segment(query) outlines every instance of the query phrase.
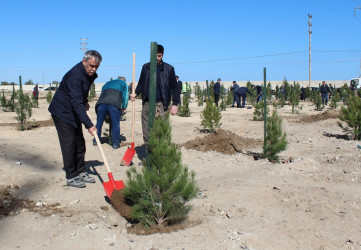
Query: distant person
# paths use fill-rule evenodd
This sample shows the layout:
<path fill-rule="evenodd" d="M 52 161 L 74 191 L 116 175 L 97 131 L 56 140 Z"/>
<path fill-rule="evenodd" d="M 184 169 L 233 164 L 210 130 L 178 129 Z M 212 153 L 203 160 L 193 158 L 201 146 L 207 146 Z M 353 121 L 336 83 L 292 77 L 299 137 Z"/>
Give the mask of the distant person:
<path fill-rule="evenodd" d="M 235 82 L 237 81 L 233 81 L 233 87 L 232 85 L 231 90 L 233 93 L 233 102 L 232 107 L 235 107 L 235 104 L 238 104 L 238 96 L 237 91 L 238 93 L 239 85 Z"/>
<path fill-rule="evenodd" d="M 302 85 L 301 89 L 301 93 L 300 97 L 301 101 L 305 101 L 306 99 L 306 87 L 305 89 Z"/>
<path fill-rule="evenodd" d="M 113 149 L 118 149 L 120 146 L 120 122 L 122 115 L 127 108 L 129 96 L 127 83 L 125 77 L 118 77 L 117 81 L 116 79 L 108 82 L 103 85 L 101 94 L 96 104 L 95 108 L 97 116 L 97 121 L 96 126 L 97 132 L 99 139 L 101 136 L 102 126 L 107 115 L 109 115 L 111 120 L 111 131 L 112 145 Z M 93 141 L 93 145 L 98 145 L 94 137 Z"/>
<path fill-rule="evenodd" d="M 33 96 L 36 101 L 36 105 L 38 108 L 38 103 L 39 93 L 38 84 L 36 84 L 33 90 Z"/>
<path fill-rule="evenodd" d="M 254 87 L 256 91 L 257 98 L 256 100 L 258 104 L 262 99 L 262 86 L 258 85 L 254 86 Z"/>
<path fill-rule="evenodd" d="M 179 76 L 176 76 L 177 86 L 178 84 L 179 95 L 183 94 L 182 93 L 183 88 L 183 84 L 182 81 L 179 80 Z M 181 104 L 182 98 L 180 98 L 179 104 Z"/>
<path fill-rule="evenodd" d="M 156 113 L 159 115 L 163 115 L 166 110 L 167 110 L 172 98 L 172 105 L 169 112 L 173 115 L 177 114 L 178 110 L 178 105 L 180 101 L 180 96 L 176 78 L 175 73 L 174 67 L 167 63 L 163 62 L 164 48 L 163 46 L 158 44 L 157 49 L 157 66 L 156 89 Z M 143 65 L 138 84 L 135 90 L 135 94 L 131 96 L 131 100 L 134 101 L 137 95 L 142 94 L 142 116 L 141 114 L 142 121 L 143 139 L 147 148 L 148 144 L 148 129 L 149 107 L 149 97 L 150 75 L 150 62 Z"/>
<path fill-rule="evenodd" d="M 325 81 L 322 81 L 322 85 L 320 87 L 320 95 L 322 98 L 322 103 L 323 105 L 327 105 L 328 103 L 329 98 L 331 91 L 327 84 L 326 85 Z"/>
<path fill-rule="evenodd" d="M 237 107 L 240 108 L 245 108 L 246 96 L 247 93 L 251 95 L 252 97 L 253 95 L 249 90 L 247 87 L 239 87 L 238 92 L 237 90 L 238 100 Z M 241 102 L 241 98 L 242 100 L 242 105 Z"/>
<path fill-rule="evenodd" d="M 329 85 L 330 93 L 329 97 L 331 98 L 333 94 L 334 90 L 334 88 L 331 83 Z"/>
<path fill-rule="evenodd" d="M 86 112 L 90 107 L 87 100 L 91 85 L 98 76 L 96 72 L 102 60 L 102 56 L 96 50 L 87 50 L 84 54 L 83 60 L 77 64 L 65 74 L 50 104 L 48 109 L 52 116 L 58 135 L 63 158 L 64 168 L 66 173 L 67 185 L 73 187 L 82 188 L 86 186 L 84 182 L 94 183 L 95 179 L 89 176 L 85 169 L 85 165 L 84 158 L 86 150 L 85 142 L 82 129 L 82 124 L 84 124 L 89 133 L 92 135 L 96 132 L 96 129 Z"/>
<path fill-rule="evenodd" d="M 216 83 L 214 85 L 214 97 L 216 106 L 218 107 L 219 98 L 220 94 L 220 89 L 221 91 L 220 84 L 221 80 L 222 79 L 218 78 Z"/>

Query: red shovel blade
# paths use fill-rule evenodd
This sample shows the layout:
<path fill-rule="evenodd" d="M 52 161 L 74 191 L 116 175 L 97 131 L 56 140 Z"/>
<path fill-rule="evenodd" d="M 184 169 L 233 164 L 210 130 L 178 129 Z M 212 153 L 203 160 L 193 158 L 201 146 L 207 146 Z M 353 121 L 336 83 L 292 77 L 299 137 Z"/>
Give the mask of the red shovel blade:
<path fill-rule="evenodd" d="M 120 191 L 119 190 L 124 188 L 124 182 L 122 181 L 115 181 L 113 178 L 112 173 L 108 173 L 109 179 L 109 181 L 107 182 L 103 182 L 103 186 L 106 193 L 109 198 L 111 198 L 111 196 L 114 190 Z"/>
<path fill-rule="evenodd" d="M 132 147 L 127 149 L 127 150 L 123 158 L 120 163 L 121 165 L 125 166 L 129 166 L 135 154 L 134 143 L 132 143 Z"/>

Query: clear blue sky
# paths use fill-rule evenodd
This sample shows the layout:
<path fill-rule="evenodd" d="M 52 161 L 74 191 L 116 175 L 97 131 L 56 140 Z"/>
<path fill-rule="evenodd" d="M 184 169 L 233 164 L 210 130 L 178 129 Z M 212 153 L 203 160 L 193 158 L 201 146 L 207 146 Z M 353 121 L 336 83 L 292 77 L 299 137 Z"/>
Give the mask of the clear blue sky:
<path fill-rule="evenodd" d="M 172 64 L 182 81 L 194 81 L 215 80 L 220 76 L 223 81 L 242 80 L 263 80 L 263 68 L 267 67 L 267 80 L 309 80 L 309 57 L 308 14 L 312 14 L 312 80 L 344 80 L 359 76 L 361 51 L 361 9 L 357 9 L 354 17 L 354 8 L 361 7 L 361 0 L 278 0 L 273 1 L 265 0 L 243 1 L 239 0 L 207 1 L 188 0 L 178 1 L 164 0 L 152 1 L 89 0 L 33 1 L 2 1 L 0 18 L 1 28 L 1 41 L 0 80 L 18 83 L 20 74 L 24 82 L 30 79 L 35 83 L 46 84 L 54 80 L 60 81 L 64 74 L 77 63 L 81 61 L 83 53 L 80 38 L 87 38 L 87 48 L 98 50 L 103 57 L 96 82 L 105 82 L 120 75 L 124 75 L 129 83 L 132 79 L 132 52 L 136 53 L 136 82 L 139 77 L 141 66 L 150 60 L 150 42 L 157 42 L 165 47 L 164 61 Z"/>

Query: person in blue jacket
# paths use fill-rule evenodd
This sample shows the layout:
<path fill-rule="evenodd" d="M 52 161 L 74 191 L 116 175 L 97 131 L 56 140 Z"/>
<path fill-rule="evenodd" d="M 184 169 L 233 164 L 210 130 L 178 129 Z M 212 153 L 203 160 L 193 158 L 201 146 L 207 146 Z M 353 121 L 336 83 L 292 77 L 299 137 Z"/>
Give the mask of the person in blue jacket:
<path fill-rule="evenodd" d="M 221 86 L 220 85 L 221 80 L 222 79 L 218 78 L 216 83 L 214 85 L 214 93 L 215 103 L 218 108 L 218 104 L 220 95 Z"/>
<path fill-rule="evenodd" d="M 101 94 L 96 104 L 95 108 L 97 116 L 97 120 L 96 127 L 99 139 L 101 136 L 102 126 L 107 115 L 109 114 L 111 119 L 111 129 L 112 145 L 114 150 L 120 147 L 120 121 L 122 113 L 126 110 L 128 104 L 129 94 L 128 90 L 128 86 L 124 77 L 118 77 L 118 80 L 113 80 L 108 82 L 103 85 Z M 96 147 L 97 144 L 94 137 L 93 143 Z"/>
<path fill-rule="evenodd" d="M 237 106 L 239 108 L 243 108 L 245 107 L 246 95 L 247 93 L 251 95 L 252 96 L 254 95 L 249 91 L 247 87 L 240 87 L 237 92 L 238 97 L 238 101 Z M 242 97 L 242 104 L 240 104 L 241 99 Z"/>
<path fill-rule="evenodd" d="M 233 81 L 233 87 L 232 85 L 231 89 L 233 92 L 233 102 L 232 107 L 235 107 L 236 102 L 238 105 L 238 96 L 237 91 L 238 93 L 239 85 L 235 82 L 237 81 Z"/>
<path fill-rule="evenodd" d="M 48 109 L 52 116 L 58 135 L 63 158 L 64 168 L 66 173 L 67 185 L 80 188 L 85 187 L 85 182 L 95 183 L 95 179 L 89 176 L 85 169 L 85 165 L 84 158 L 86 150 L 85 142 L 82 129 L 82 123 L 91 135 L 96 132 L 96 129 L 86 112 L 90 108 L 87 99 L 91 85 L 98 76 L 96 72 L 102 60 L 100 53 L 94 50 L 90 50 L 85 53 L 82 61 L 77 64 L 65 74 L 50 104 Z"/>

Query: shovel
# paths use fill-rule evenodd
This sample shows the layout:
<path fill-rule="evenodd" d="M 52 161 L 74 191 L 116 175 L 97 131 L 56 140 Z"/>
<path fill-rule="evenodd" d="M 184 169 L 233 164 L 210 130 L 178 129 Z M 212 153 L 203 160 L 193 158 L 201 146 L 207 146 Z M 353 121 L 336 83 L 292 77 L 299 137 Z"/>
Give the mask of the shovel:
<path fill-rule="evenodd" d="M 125 166 L 129 166 L 135 154 L 134 143 L 134 139 L 135 121 L 135 101 L 133 101 L 132 104 L 132 138 L 131 147 L 127 149 L 127 150 L 120 163 L 121 165 Z M 135 53 L 133 53 L 133 76 L 132 91 L 132 95 L 136 94 L 135 93 Z"/>
<path fill-rule="evenodd" d="M 99 138 L 96 131 L 95 133 L 94 131 L 93 136 L 94 136 L 97 143 L 97 145 L 100 151 L 105 165 L 107 170 L 109 180 L 108 182 L 104 182 L 102 183 L 107 196 L 110 198 L 114 190 L 120 191 L 119 190 L 124 188 L 124 183 L 121 179 L 121 181 L 115 181 L 113 177 L 113 175 L 111 171 L 105 155 L 101 144 Z M 90 118 L 89 114 L 88 112 L 88 115 Z"/>

